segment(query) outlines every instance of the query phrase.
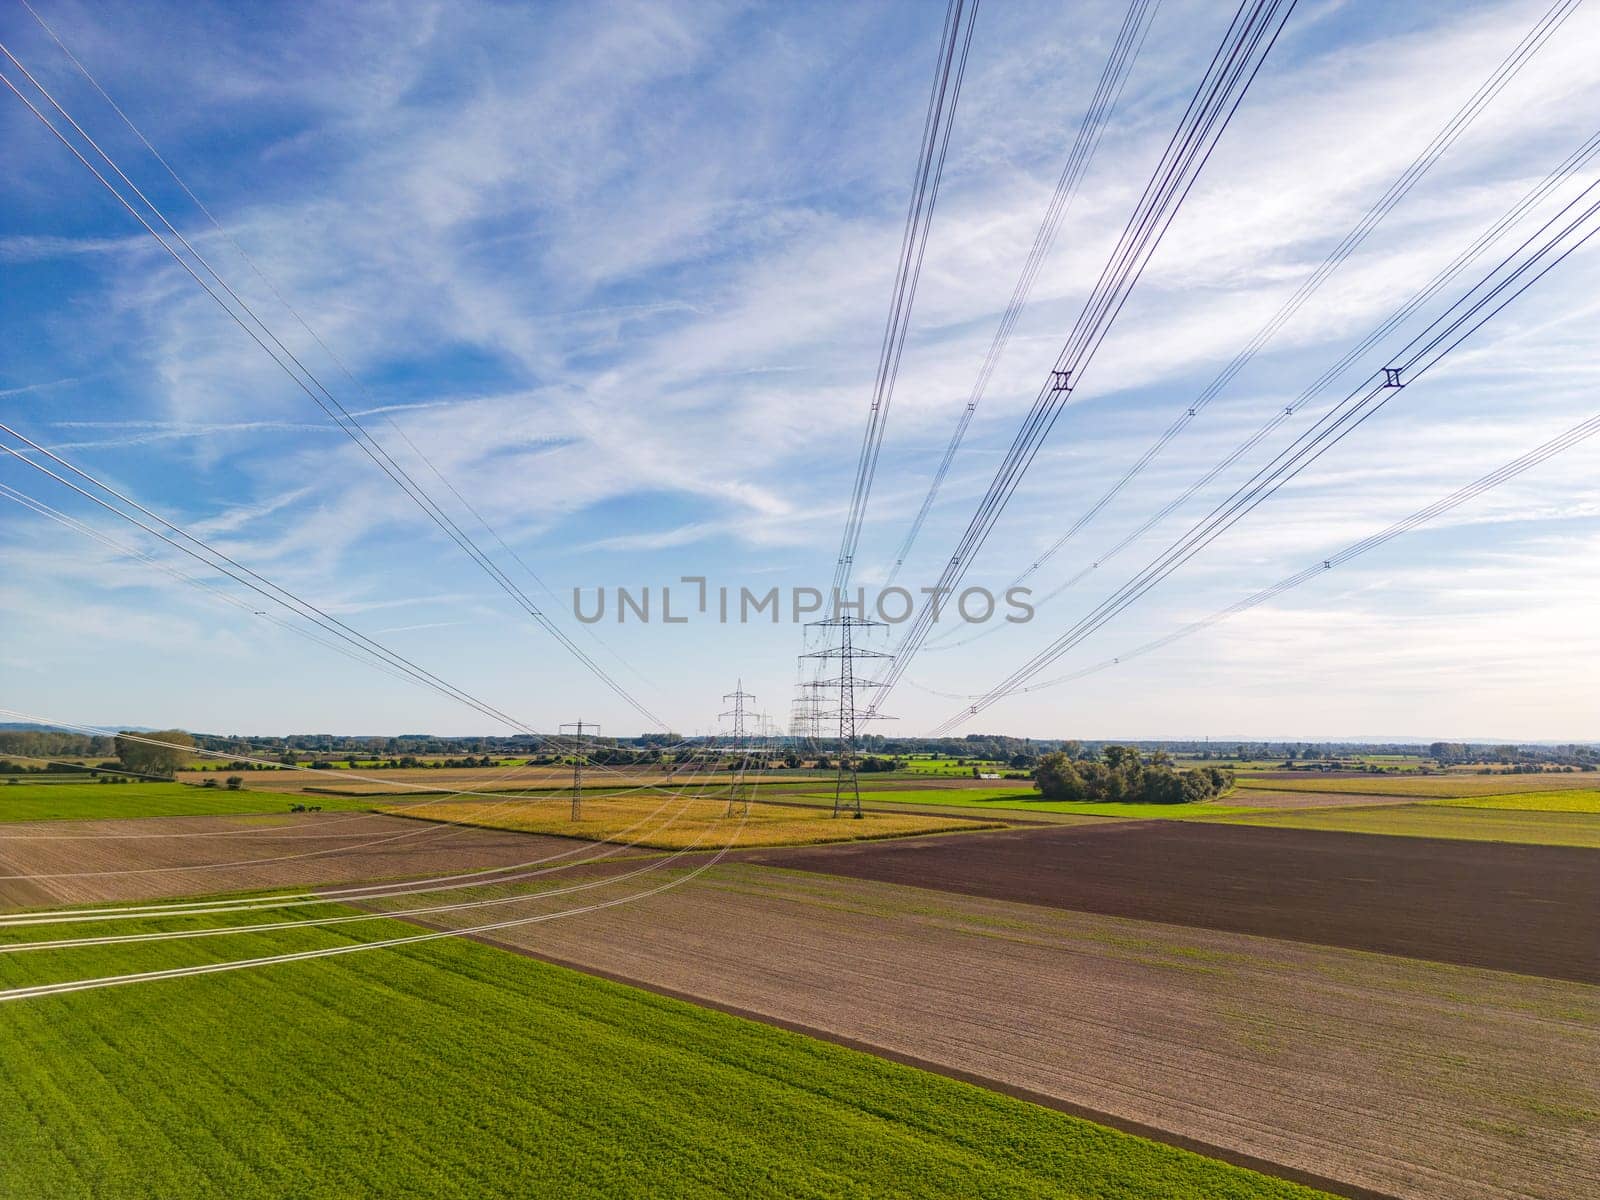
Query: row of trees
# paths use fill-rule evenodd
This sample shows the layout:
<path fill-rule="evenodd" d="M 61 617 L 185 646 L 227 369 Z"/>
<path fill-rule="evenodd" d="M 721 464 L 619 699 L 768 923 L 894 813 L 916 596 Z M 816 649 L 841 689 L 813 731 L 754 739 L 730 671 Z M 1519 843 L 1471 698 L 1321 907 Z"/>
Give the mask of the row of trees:
<path fill-rule="evenodd" d="M 171 778 L 194 758 L 195 738 L 183 730 L 166 730 L 132 736 L 118 733 L 114 743 L 116 756 L 125 770 L 137 775 Z"/>
<path fill-rule="evenodd" d="M 1045 799 L 1166 804 L 1191 803 L 1210 799 L 1226 792 L 1235 784 L 1232 770 L 1211 766 L 1178 770 L 1165 752 L 1157 751 L 1147 761 L 1136 748 L 1107 744 L 1097 756 L 1087 751 L 1075 756 L 1061 750 L 1040 757 L 1034 771 L 1035 787 Z"/>
<path fill-rule="evenodd" d="M 27 758 L 66 758 L 101 757 L 112 753 L 112 739 L 108 737 L 50 730 L 0 730 L 0 756 L 11 755 Z"/>

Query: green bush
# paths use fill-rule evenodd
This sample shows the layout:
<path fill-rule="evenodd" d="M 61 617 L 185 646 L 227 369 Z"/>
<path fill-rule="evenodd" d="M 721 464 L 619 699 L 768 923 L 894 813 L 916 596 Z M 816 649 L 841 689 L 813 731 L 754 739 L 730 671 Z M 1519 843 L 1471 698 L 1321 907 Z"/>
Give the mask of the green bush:
<path fill-rule="evenodd" d="M 1108 744 L 1097 759 L 1089 756 L 1075 759 L 1060 751 L 1041 756 L 1033 774 L 1035 787 L 1045 799 L 1055 800 L 1163 804 L 1195 803 L 1222 795 L 1234 785 L 1233 771 L 1213 766 L 1177 770 L 1164 753 L 1157 752 L 1147 763 L 1135 748 Z"/>

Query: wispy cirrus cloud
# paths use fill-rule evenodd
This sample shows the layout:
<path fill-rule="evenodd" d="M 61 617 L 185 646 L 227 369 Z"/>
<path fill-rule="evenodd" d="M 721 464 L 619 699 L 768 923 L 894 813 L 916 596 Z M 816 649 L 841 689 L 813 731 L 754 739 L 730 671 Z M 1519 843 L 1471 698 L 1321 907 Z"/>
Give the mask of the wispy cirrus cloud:
<path fill-rule="evenodd" d="M 735 576 L 780 546 L 802 570 L 826 576 L 863 424 L 937 28 L 919 7 L 635 4 L 616 11 L 558 4 L 539 16 L 491 5 L 402 4 L 363 15 L 304 9 L 275 22 L 218 9 L 206 25 L 175 7 L 160 41 L 138 22 L 69 9 L 60 27 L 361 384 L 355 387 L 58 62 L 47 75 L 290 347 L 475 538 L 495 541 L 432 474 L 434 467 L 551 583 L 583 583 L 676 551 Z M 205 296 L 94 194 L 96 185 L 9 112 L 1 129 L 57 205 L 19 178 L 0 185 L 0 258 L 26 266 L 44 308 L 27 353 L 0 359 L 0 378 L 113 371 L 116 384 L 37 419 L 71 437 L 56 444 L 226 539 L 230 550 L 358 616 L 393 595 L 469 595 L 385 632 L 450 626 L 450 604 L 474 604 L 451 665 L 516 695 L 532 672 L 589 699 L 581 671 L 531 640 L 452 544 Z M 1337 4 L 1296 16 L 978 565 L 1003 580 L 1099 495 L 1290 293 L 1532 23 L 1538 6 L 1512 2 L 1348 15 Z M 1061 9 L 1039 2 L 983 13 L 863 545 L 863 579 L 887 561 L 921 498 L 1029 244 L 1119 13 L 1110 2 Z M 1593 255 L 1579 255 L 1432 381 L 1292 488 L 1134 618 L 1156 628 L 1234 599 L 1346 536 L 1360 536 L 1467 480 L 1590 407 Z M 1090 528 L 1061 563 L 1073 571 L 1188 483 L 1372 326 L 1583 138 L 1600 92 L 1590 53 L 1600 19 L 1583 9 L 1252 368 Z M 947 556 L 1111 246 L 1228 14 L 1175 0 L 1164 9 L 921 545 L 919 567 Z M 1575 455 L 1447 523 L 1450 562 L 1514 575 L 1494 554 L 1593 521 L 1592 460 Z M 1149 681 L 1137 678 L 1088 710 L 1056 698 L 1009 712 L 1032 733 L 1079 721 L 1139 723 Z M 1059 627 L 1041 623 L 930 668 L 978 681 Z M 707 696 L 724 690 L 705 661 L 644 640 L 625 644 Z M 1325 702 L 1309 665 L 1277 709 L 1342 725 L 1356 701 Z M 1426 670 L 1401 655 L 1371 686 L 1419 689 Z M 785 629 L 764 650 L 769 692 L 789 684 Z M 1349 603 L 1349 620 L 1378 639 L 1384 610 Z M 1053 610 L 1062 624 L 1099 598 L 1086 587 Z M 328 720 L 368 702 L 333 688 Z M 908 698 L 905 728 L 944 712 Z M 418 697 L 419 723 L 461 721 Z M 1179 663 L 1204 664 L 1228 646 L 1210 642 Z M 19 51 L 48 65 L 47 46 L 19 38 Z M 273 688 L 242 719 L 288 699 Z M 1534 603 L 1513 588 L 1503 602 L 1520 613 Z"/>

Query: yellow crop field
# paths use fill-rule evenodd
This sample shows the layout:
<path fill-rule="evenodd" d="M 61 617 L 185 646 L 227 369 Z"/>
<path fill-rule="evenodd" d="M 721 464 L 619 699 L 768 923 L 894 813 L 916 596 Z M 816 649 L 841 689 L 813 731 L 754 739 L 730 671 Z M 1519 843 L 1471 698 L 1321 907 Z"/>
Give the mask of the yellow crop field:
<path fill-rule="evenodd" d="M 613 799 L 585 798 L 581 821 L 570 820 L 570 803 L 564 798 L 506 802 L 456 801 L 417 806 L 399 805 L 379 810 L 397 815 L 523 832 L 575 837 L 665 849 L 705 848 L 711 851 L 732 843 L 736 847 L 774 847 L 1004 827 L 1004 822 L 869 811 L 859 820 L 849 817 L 834 818 L 828 810 L 790 805 L 751 803 L 747 817 L 738 806 L 730 818 L 726 799 L 677 799 L 647 794 Z"/>
<path fill-rule="evenodd" d="M 1535 812 L 1556 812 L 1600 814 L 1600 790 L 1547 790 L 1542 792 L 1521 793 L 1448 799 L 1429 802 L 1435 806 Z"/>
<path fill-rule="evenodd" d="M 1519 774 L 1499 773 L 1488 775 L 1329 775 L 1278 772 L 1239 776 L 1239 789 L 1262 789 L 1278 791 L 1303 791 L 1415 797 L 1421 799 L 1468 797 L 1565 790 L 1593 790 L 1600 778 L 1593 772 Z M 1242 803 L 1248 798 L 1234 797 Z"/>

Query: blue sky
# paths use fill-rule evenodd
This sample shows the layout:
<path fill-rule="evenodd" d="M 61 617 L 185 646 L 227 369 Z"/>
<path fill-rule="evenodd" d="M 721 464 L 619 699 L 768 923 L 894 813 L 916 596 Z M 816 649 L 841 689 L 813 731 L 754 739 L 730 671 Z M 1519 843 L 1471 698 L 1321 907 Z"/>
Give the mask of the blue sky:
<path fill-rule="evenodd" d="M 0 9 L 0 37 L 352 410 L 413 471 L 398 425 L 555 591 L 547 606 L 569 630 L 571 588 L 663 586 L 688 573 L 737 587 L 826 585 L 871 388 L 943 7 L 937 4 L 138 5 L 43 3 L 40 11 L 360 382 L 344 378 L 18 5 Z M 8 93 L 0 93 L 0 418 L 449 680 L 541 729 L 582 716 L 631 733 L 642 723 L 524 616 L 371 465 Z M 1420 532 L 1264 607 L 1120 669 L 997 704 L 980 727 L 1040 736 L 1426 736 L 1600 738 L 1600 446 L 1586 444 Z M 1343 4 L 1303 2 L 975 569 L 972 581 L 1003 587 L 1141 452 L 1326 254 L 1548 6 L 1544 3 Z M 483 716 L 324 651 L 0 500 L 0 705 L 59 719 L 242 731 L 491 732 Z M 881 581 L 965 400 L 1121 18 L 1122 4 L 1017 2 L 982 9 L 857 570 L 860 583 Z M 1579 252 L 1441 368 L 1061 666 L 1086 665 L 1216 610 L 1435 499 L 1599 409 L 1594 334 L 1600 253 Z M 1596 129 L 1600 9 L 1582 7 L 1358 253 L 1191 428 L 1035 581 L 1041 592 L 1077 571 L 1289 400 Z M 911 565 L 928 582 L 971 514 L 1231 15 L 1231 6 L 1167 0 Z M 736 678 L 786 718 L 801 637 L 792 626 L 605 625 L 572 634 L 678 731 L 708 730 Z M 889 705 L 896 732 L 921 733 L 960 705 L 934 693 L 981 691 L 1094 605 L 1117 579 L 1074 587 L 1025 626 L 919 657 Z M 1 462 L 0 479 L 123 540 L 135 535 L 21 464 Z M 1186 526 L 1179 515 L 1124 556 L 1128 574 Z"/>

